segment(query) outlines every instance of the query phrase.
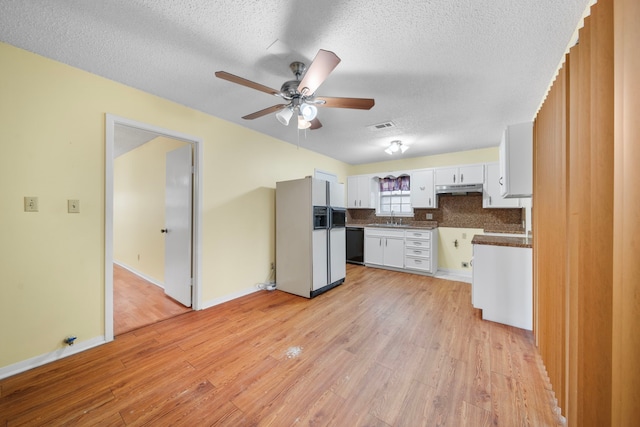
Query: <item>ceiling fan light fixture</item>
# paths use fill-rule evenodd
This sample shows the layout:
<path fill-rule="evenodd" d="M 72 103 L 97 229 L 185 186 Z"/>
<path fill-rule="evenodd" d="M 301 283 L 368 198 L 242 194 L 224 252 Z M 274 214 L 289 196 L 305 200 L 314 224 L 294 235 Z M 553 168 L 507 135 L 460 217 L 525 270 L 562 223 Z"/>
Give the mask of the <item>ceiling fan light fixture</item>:
<path fill-rule="evenodd" d="M 313 120 L 316 117 L 317 113 L 317 107 L 314 105 L 309 104 L 305 103 L 300 104 L 300 113 L 304 119 L 304 120 L 309 121 Z"/>
<path fill-rule="evenodd" d="M 305 120 L 302 116 L 299 116 L 298 119 L 298 129 L 308 129 L 311 125 L 310 121 Z"/>
<path fill-rule="evenodd" d="M 288 125 L 293 114 L 293 111 L 291 107 L 287 107 L 277 112 L 276 117 L 280 123 L 286 126 Z"/>
<path fill-rule="evenodd" d="M 403 153 L 410 148 L 409 147 L 402 144 L 402 142 L 398 140 L 393 140 L 390 144 L 385 150 L 386 154 L 392 155 L 397 152 L 399 151 Z"/>

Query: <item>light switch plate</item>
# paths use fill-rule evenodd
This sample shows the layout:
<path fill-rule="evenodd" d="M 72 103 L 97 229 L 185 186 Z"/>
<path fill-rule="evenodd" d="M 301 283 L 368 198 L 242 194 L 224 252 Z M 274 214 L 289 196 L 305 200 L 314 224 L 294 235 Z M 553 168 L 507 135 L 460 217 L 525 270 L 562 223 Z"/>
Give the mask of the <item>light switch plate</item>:
<path fill-rule="evenodd" d="M 79 200 L 75 199 L 69 199 L 68 202 L 68 213 L 79 213 L 80 211 Z"/>
<path fill-rule="evenodd" d="M 38 197 L 32 197 L 34 196 L 30 197 L 24 197 L 24 211 L 27 212 L 38 212 Z"/>

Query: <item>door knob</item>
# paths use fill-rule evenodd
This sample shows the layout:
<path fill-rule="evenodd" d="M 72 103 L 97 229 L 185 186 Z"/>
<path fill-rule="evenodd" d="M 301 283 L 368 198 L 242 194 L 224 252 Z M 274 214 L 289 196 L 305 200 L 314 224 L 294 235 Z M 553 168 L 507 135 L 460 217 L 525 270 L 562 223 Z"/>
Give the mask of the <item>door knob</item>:
<path fill-rule="evenodd" d="M 161 229 L 161 233 L 168 233 L 168 229 Z"/>

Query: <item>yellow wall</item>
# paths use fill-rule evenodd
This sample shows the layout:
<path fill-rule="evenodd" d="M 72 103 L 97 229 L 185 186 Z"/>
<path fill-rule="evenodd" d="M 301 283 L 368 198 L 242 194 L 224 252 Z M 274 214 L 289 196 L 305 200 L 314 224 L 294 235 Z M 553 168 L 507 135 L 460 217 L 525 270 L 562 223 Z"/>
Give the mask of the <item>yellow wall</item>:
<path fill-rule="evenodd" d="M 426 168 L 477 163 L 494 162 L 499 160 L 499 151 L 498 147 L 500 140 L 498 136 L 495 147 L 473 150 L 405 159 L 399 158 L 396 160 L 352 166 L 350 174 L 355 175 L 382 172 L 387 172 Z"/>
<path fill-rule="evenodd" d="M 147 143 L 114 159 L 114 204 L 113 219 L 114 249 L 113 260 L 160 284 L 164 284 L 164 235 L 159 232 L 165 227 L 165 185 L 166 153 L 187 143 L 166 137 L 158 137 Z"/>
<path fill-rule="evenodd" d="M 269 276 L 271 262 L 275 259 L 275 234 L 274 199 L 276 182 L 313 174 L 315 168 L 337 173 L 342 182 L 348 174 L 348 165 L 177 104 L 5 44 L 0 43 L 0 216 L 0 340 L 0 368 L 31 358 L 61 350 L 64 337 L 74 333 L 80 342 L 104 335 L 104 262 L 105 112 L 119 116 L 203 138 L 203 178 L 202 293 L 204 302 L 245 290 Z M 23 213 L 23 196 L 39 196 L 40 212 Z M 66 199 L 80 199 L 81 214 L 66 214 Z"/>
<path fill-rule="evenodd" d="M 461 268 L 462 261 L 469 263 L 473 255 L 473 250 L 471 242 L 475 234 L 484 234 L 483 229 L 450 228 L 446 227 L 438 227 L 439 236 L 438 259 L 439 268 L 455 272 L 464 275 L 471 275 L 472 268 Z M 459 245 L 456 247 L 454 243 L 457 239 Z"/>

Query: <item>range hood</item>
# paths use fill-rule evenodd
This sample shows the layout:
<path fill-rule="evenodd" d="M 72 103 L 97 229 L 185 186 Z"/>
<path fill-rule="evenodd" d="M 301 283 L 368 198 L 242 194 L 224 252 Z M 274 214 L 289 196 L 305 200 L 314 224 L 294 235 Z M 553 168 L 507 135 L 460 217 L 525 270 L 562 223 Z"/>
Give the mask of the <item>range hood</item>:
<path fill-rule="evenodd" d="M 435 185 L 436 194 L 442 194 L 465 195 L 468 193 L 482 193 L 483 189 L 483 184 L 454 184 L 452 185 Z"/>

